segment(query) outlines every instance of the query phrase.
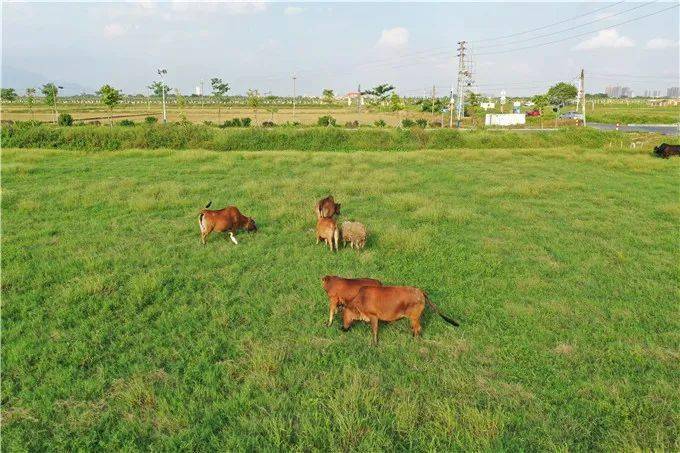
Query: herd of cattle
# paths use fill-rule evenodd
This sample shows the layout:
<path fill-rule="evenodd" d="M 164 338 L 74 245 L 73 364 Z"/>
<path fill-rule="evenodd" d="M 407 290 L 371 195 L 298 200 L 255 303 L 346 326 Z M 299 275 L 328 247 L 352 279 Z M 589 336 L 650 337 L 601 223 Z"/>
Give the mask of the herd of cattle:
<path fill-rule="evenodd" d="M 385 286 L 378 280 L 366 278 L 349 279 L 336 276 L 326 276 L 321 279 L 322 285 L 329 299 L 330 311 L 328 326 L 332 325 L 333 317 L 339 308 L 343 308 L 343 331 L 348 330 L 354 321 L 365 321 L 371 324 L 374 345 L 377 343 L 379 321 L 391 322 L 404 318 L 409 318 L 414 336 L 418 336 L 421 330 L 420 319 L 426 304 L 451 325 L 458 326 L 457 322 L 443 314 L 436 305 L 431 302 L 425 292 L 418 288 L 409 286 Z M 341 235 L 345 245 L 349 242 L 353 248 L 363 248 L 366 242 L 366 230 L 363 224 L 356 222 L 344 222 L 339 229 L 336 218 L 340 213 L 340 203 L 336 203 L 331 195 L 315 204 L 317 220 L 316 234 L 317 245 L 321 239 L 328 244 L 331 250 L 338 250 L 338 245 Z M 231 206 L 218 210 L 210 210 L 211 201 L 199 212 L 200 241 L 205 245 L 207 236 L 212 232 L 228 232 L 231 240 L 238 245 L 235 235 L 240 229 L 250 232 L 258 231 L 255 220 L 242 214 L 236 206 Z"/>

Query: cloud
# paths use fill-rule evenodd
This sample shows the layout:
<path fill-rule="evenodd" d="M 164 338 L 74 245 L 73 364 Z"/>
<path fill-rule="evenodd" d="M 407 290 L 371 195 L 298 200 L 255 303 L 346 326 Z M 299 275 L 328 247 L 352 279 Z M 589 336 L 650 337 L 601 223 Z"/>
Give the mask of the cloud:
<path fill-rule="evenodd" d="M 305 10 L 304 9 L 300 7 L 289 6 L 285 8 L 284 13 L 284 14 L 288 16 L 297 15 L 303 12 Z"/>
<path fill-rule="evenodd" d="M 620 35 L 616 29 L 600 30 L 595 36 L 580 43 L 573 48 L 573 50 L 591 50 L 609 48 L 624 48 L 633 47 L 634 43 L 630 38 Z"/>
<path fill-rule="evenodd" d="M 380 38 L 377 43 L 377 46 L 381 47 L 392 48 L 397 48 L 404 47 L 408 43 L 409 37 L 409 32 L 406 28 L 400 27 L 396 27 L 391 29 L 383 30 Z"/>
<path fill-rule="evenodd" d="M 645 49 L 656 50 L 668 49 L 671 48 L 678 47 L 679 43 L 675 41 L 665 38 L 654 38 L 647 41 Z"/>
<path fill-rule="evenodd" d="M 127 31 L 121 24 L 117 23 L 110 23 L 105 26 L 103 31 L 106 38 L 111 39 L 119 37 L 125 35 Z"/>
<path fill-rule="evenodd" d="M 221 4 L 229 14 L 235 15 L 252 14 L 263 12 L 267 10 L 267 4 L 263 2 L 259 1 L 252 1 L 250 2 L 232 2 Z"/>

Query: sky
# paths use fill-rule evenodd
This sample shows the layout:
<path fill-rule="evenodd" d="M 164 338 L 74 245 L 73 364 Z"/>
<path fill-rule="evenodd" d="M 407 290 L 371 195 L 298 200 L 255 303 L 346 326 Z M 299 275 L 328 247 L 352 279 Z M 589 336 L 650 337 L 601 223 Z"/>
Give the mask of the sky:
<path fill-rule="evenodd" d="M 394 85 L 400 94 L 409 96 L 430 95 L 434 85 L 437 93 L 448 94 L 458 75 L 457 41 L 467 40 L 467 59 L 476 91 L 486 94 L 528 95 L 543 92 L 553 83 L 574 80 L 582 68 L 586 73 L 586 92 L 603 92 L 607 85 L 629 86 L 640 96 L 644 91 L 679 86 L 679 3 L 658 1 L 643 3 L 628 2 L 436 3 L 382 3 L 148 2 L 32 2 L 2 3 L 2 86 L 23 90 L 52 80 L 65 87 L 64 94 L 92 93 L 105 83 L 131 94 L 148 92 L 147 86 L 157 78 L 157 68 L 167 68 L 167 85 L 189 95 L 203 80 L 206 94 L 211 78 L 218 77 L 229 83 L 234 95 L 253 89 L 277 95 L 292 95 L 294 73 L 298 95 L 320 95 L 324 88 L 332 88 L 338 95 L 386 82 Z M 673 8 L 641 19 L 634 19 L 669 8 Z"/>

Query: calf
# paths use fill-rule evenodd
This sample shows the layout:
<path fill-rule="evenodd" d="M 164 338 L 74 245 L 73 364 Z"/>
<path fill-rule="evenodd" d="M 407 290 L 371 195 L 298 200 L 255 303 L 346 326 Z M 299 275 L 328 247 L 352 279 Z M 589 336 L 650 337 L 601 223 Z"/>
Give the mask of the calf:
<path fill-rule="evenodd" d="M 229 231 L 230 238 L 235 244 L 239 244 L 234 235 L 238 230 L 243 229 L 250 232 L 257 230 L 255 220 L 249 217 L 242 215 L 238 208 L 234 206 L 229 206 L 219 210 L 209 210 L 211 203 L 210 201 L 203 210 L 201 210 L 199 216 L 199 222 L 201 241 L 205 246 L 207 236 L 213 231 L 220 232 Z"/>
<path fill-rule="evenodd" d="M 658 157 L 667 158 L 674 156 L 680 156 L 680 145 L 671 145 L 664 143 L 654 148 L 654 152 Z"/>
<path fill-rule="evenodd" d="M 328 218 L 320 217 L 317 222 L 316 230 L 317 244 L 318 244 L 320 240 L 324 240 L 330 247 L 331 251 L 338 251 L 339 235 L 340 235 L 336 221 L 332 218 Z"/>
<path fill-rule="evenodd" d="M 323 288 L 326 292 L 329 299 L 330 309 L 330 313 L 328 322 L 328 326 L 332 325 L 334 315 L 337 311 L 337 307 L 343 305 L 348 301 L 353 299 L 362 287 L 369 286 L 381 286 L 381 282 L 377 280 L 365 278 L 354 279 L 350 279 L 334 276 L 325 276 L 321 279 Z"/>
<path fill-rule="evenodd" d="M 409 317 L 414 336 L 418 336 L 421 330 L 420 319 L 426 303 L 440 316 L 447 322 L 453 325 L 458 326 L 456 321 L 444 315 L 429 299 L 426 293 L 416 287 L 402 286 L 381 286 L 377 287 L 362 287 L 354 298 L 346 303 L 343 313 L 343 331 L 347 331 L 355 320 L 370 322 L 373 335 L 373 343 L 377 345 L 377 337 L 379 321 L 393 321 Z"/>
<path fill-rule="evenodd" d="M 315 207 L 315 211 L 318 218 L 331 218 L 336 215 L 340 215 L 340 208 L 341 204 L 339 203 L 336 204 L 332 196 L 327 197 L 318 201 Z"/>
<path fill-rule="evenodd" d="M 361 249 L 365 246 L 367 233 L 364 225 L 358 222 L 352 222 L 346 221 L 342 223 L 342 231 L 341 231 L 343 243 L 346 247 L 347 242 L 349 242 L 352 248 L 357 248 Z"/>

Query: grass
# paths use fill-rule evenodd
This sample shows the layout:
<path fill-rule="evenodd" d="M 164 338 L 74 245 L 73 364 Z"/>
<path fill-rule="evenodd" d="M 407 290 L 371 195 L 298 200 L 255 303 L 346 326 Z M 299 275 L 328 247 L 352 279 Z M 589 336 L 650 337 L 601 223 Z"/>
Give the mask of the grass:
<path fill-rule="evenodd" d="M 107 153 L 6 149 L 2 150 L 3 444 L 8 451 L 23 450 L 439 450 L 679 450 L 680 444 L 678 269 L 679 159 L 661 160 L 637 151 L 568 148 L 349 153 L 171 151 L 133 149 Z M 327 274 L 371 276 L 392 284 L 414 284 L 428 291 L 438 305 L 462 323 L 454 329 L 426 310 L 422 339 L 411 339 L 405 320 L 381 327 L 378 347 L 371 347 L 369 325 L 357 325 L 346 333 L 325 326 L 327 303 L 318 277 Z M 330 192 L 343 204 L 343 218 L 364 221 L 370 233 L 365 251 L 344 249 L 335 255 L 313 241 L 314 201 Z M 239 235 L 240 245 L 213 234 L 205 247 L 199 244 L 197 212 L 209 199 L 217 206 L 235 203 L 257 220 L 260 232 Z"/>
<path fill-rule="evenodd" d="M 366 129 L 350 130 L 332 127 L 298 128 L 285 127 L 272 129 L 258 128 L 233 128 L 221 129 L 201 125 L 183 124 L 125 127 L 92 126 L 58 127 L 51 125 L 32 126 L 26 123 L 2 127 L 2 145 L 8 147 L 33 148 L 37 147 L 99 151 L 107 151 L 131 148 L 173 148 L 178 149 L 199 148 L 223 151 L 246 150 L 354 151 L 401 151 L 429 149 L 474 148 L 480 149 L 501 148 L 534 148 L 554 146 L 575 145 L 596 148 L 629 145 L 631 136 L 623 133 L 598 131 L 593 129 L 563 128 L 558 131 L 533 131 L 529 133 L 506 131 L 462 131 L 448 129 L 424 130 L 419 128 L 403 129 Z"/>

